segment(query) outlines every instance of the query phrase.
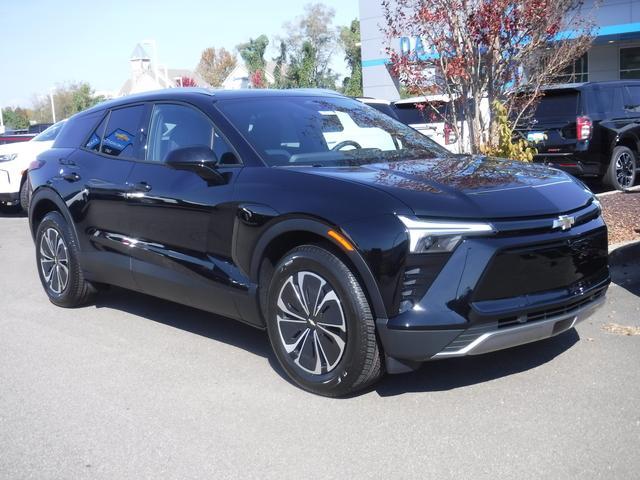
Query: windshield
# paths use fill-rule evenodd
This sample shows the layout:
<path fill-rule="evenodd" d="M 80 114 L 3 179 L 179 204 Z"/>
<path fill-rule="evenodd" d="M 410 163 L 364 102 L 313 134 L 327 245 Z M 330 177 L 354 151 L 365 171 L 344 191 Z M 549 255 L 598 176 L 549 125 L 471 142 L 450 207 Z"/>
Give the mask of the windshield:
<path fill-rule="evenodd" d="M 337 97 L 297 97 L 293 96 L 222 101 L 217 104 L 220 109 L 254 148 L 269 166 L 293 166 L 302 165 L 325 166 L 346 166 L 370 163 L 384 163 L 402 160 L 419 159 L 452 156 L 449 152 L 418 132 L 374 109 L 355 100 Z"/>
<path fill-rule="evenodd" d="M 49 127 L 41 133 L 34 137 L 31 141 L 52 141 L 56 138 L 64 123 L 64 120 Z"/>

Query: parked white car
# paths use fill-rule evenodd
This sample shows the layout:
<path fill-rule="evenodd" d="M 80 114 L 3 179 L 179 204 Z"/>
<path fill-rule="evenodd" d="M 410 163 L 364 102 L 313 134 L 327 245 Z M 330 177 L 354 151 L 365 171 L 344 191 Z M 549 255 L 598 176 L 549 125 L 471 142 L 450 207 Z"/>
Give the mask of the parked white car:
<path fill-rule="evenodd" d="M 360 126 L 354 121 L 350 115 L 344 112 L 336 111 L 319 111 L 323 119 L 322 131 L 329 149 L 340 148 L 339 145 L 345 143 L 344 149 L 363 148 L 376 148 L 384 151 L 396 149 L 394 141 L 391 135 L 376 127 L 366 127 Z"/>
<path fill-rule="evenodd" d="M 452 101 L 450 95 L 431 95 L 408 98 L 394 102 L 396 113 L 400 121 L 412 127 L 454 153 L 468 153 L 470 149 L 470 139 L 467 131 L 463 136 L 461 152 L 454 127 L 444 122 L 443 117 L 449 114 L 452 107 Z M 483 99 L 480 104 L 482 118 L 489 119 L 489 107 L 487 99 Z M 462 114 L 458 111 L 457 115 L 458 127 L 461 132 L 465 126 Z"/>
<path fill-rule="evenodd" d="M 39 154 L 51 148 L 65 121 L 61 121 L 51 126 L 28 142 L 24 142 L 0 145 L 0 204 L 9 207 L 19 207 L 26 211 L 28 207 L 28 186 L 26 174 L 30 163 L 34 161 Z"/>

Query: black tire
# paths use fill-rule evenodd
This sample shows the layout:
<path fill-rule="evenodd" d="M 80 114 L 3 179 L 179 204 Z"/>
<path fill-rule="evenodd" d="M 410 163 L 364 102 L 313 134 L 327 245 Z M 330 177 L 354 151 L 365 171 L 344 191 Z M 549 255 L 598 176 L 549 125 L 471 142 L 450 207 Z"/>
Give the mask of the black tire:
<path fill-rule="evenodd" d="M 624 190 L 633 186 L 636 179 L 636 172 L 637 162 L 635 154 L 631 149 L 623 146 L 619 146 L 614 148 L 608 168 L 603 178 L 603 183 L 608 187 L 618 190 Z"/>
<path fill-rule="evenodd" d="M 75 236 L 65 218 L 58 212 L 49 212 L 38 226 L 35 239 L 37 267 L 41 282 L 45 291 L 51 302 L 60 307 L 71 308 L 82 306 L 90 301 L 96 291 L 93 285 L 84 279 L 79 259 L 79 251 Z"/>
<path fill-rule="evenodd" d="M 20 206 L 25 213 L 28 214 L 29 206 L 29 179 L 25 178 L 20 189 Z"/>
<path fill-rule="evenodd" d="M 380 348 L 376 335 L 375 324 L 367 298 L 355 275 L 337 256 L 325 249 L 314 245 L 305 245 L 292 250 L 279 261 L 275 269 L 268 291 L 266 323 L 270 341 L 279 363 L 293 381 L 302 388 L 316 394 L 331 397 L 339 397 L 354 393 L 376 382 L 384 374 Z M 296 303 L 300 293 L 308 305 Z M 306 318 L 301 322 L 299 312 Z M 278 304 L 286 306 L 285 311 Z M 307 309 L 313 313 L 306 314 Z"/>

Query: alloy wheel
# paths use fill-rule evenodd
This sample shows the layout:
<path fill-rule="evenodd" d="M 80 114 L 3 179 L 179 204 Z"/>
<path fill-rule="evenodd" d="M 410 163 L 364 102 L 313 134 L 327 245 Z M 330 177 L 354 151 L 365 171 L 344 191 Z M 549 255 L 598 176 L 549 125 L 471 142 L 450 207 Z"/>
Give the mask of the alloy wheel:
<path fill-rule="evenodd" d="M 47 288 L 56 295 L 60 295 L 66 288 L 69 282 L 69 258 L 67 246 L 62 236 L 55 228 L 48 228 L 43 234 L 41 238 L 39 247 L 40 257 L 40 267 Z"/>
<path fill-rule="evenodd" d="M 615 169 L 616 167 L 616 177 L 619 184 L 622 188 L 628 188 L 633 186 L 634 179 L 635 175 L 634 167 L 634 162 L 630 154 L 626 152 L 621 153 L 616 160 Z"/>
<path fill-rule="evenodd" d="M 342 304 L 335 290 L 325 279 L 314 273 L 306 271 L 300 271 L 288 277 L 280 290 L 277 301 L 277 326 L 280 340 L 292 363 L 307 373 L 317 375 L 329 373 L 337 366 L 344 354 L 347 338 L 347 327 Z"/>

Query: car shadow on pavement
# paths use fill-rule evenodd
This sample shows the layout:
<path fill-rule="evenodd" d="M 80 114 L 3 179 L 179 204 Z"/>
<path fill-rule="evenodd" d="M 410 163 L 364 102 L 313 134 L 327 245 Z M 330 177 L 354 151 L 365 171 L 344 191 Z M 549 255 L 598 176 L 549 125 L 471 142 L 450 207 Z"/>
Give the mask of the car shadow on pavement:
<path fill-rule="evenodd" d="M 389 375 L 378 385 L 374 387 L 376 392 L 383 397 L 393 396 L 413 392 L 434 392 L 451 390 L 489 381 L 530 370 L 540 366 L 550 361 L 570 348 L 580 340 L 579 334 L 574 328 L 555 337 L 523 346 L 482 355 L 426 362 L 419 370 L 411 373 L 399 375 Z"/>
<path fill-rule="evenodd" d="M 640 242 L 635 242 L 617 249 L 610 258 L 610 269 L 612 282 L 625 289 L 636 296 L 640 296 Z"/>
<path fill-rule="evenodd" d="M 272 351 L 266 332 L 250 326 L 238 321 L 172 302 L 132 291 L 124 290 L 116 287 L 112 287 L 96 296 L 95 308 L 106 308 L 119 310 L 128 313 L 159 323 L 236 347 L 267 359 L 271 367 L 284 379 L 289 381 Z"/>

